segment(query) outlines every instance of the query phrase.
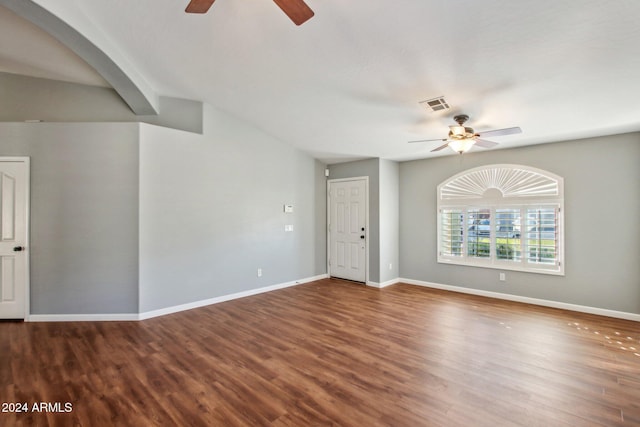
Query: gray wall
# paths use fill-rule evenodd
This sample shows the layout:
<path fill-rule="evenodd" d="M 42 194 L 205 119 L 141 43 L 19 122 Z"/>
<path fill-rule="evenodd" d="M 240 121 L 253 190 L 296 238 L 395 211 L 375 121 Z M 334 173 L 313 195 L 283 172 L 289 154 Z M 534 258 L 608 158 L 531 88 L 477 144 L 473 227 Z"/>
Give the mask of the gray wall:
<path fill-rule="evenodd" d="M 201 102 L 167 97 L 159 97 L 159 114 L 150 116 L 136 116 L 118 94 L 111 88 L 97 87 L 0 72 L 0 122 L 19 122 L 36 119 L 46 122 L 142 122 L 194 132 L 202 133 L 202 114 L 203 106 Z"/>
<path fill-rule="evenodd" d="M 324 165 L 296 149 L 280 142 L 241 121 L 210 107 L 206 107 L 204 136 L 141 124 L 140 155 L 140 311 L 143 312 L 287 282 L 326 273 L 326 206 Z M 294 213 L 288 215 L 282 211 L 285 204 L 294 205 Z M 294 232 L 284 232 L 286 223 L 294 226 Z M 257 268 L 262 268 L 263 277 L 257 277 Z"/>
<path fill-rule="evenodd" d="M 326 274 L 326 198 L 324 165 L 290 146 L 277 141 L 248 124 L 197 102 L 161 97 L 159 116 L 134 116 L 114 90 L 0 73 L 0 121 L 39 119 L 44 123 L 0 123 L 0 155 L 31 156 L 31 314 L 98 314 L 137 313 Z M 283 204 L 294 204 L 294 214 L 283 214 Z M 159 126 L 134 123 L 94 123 L 103 121 L 148 122 Z M 284 224 L 294 224 L 294 232 L 284 233 Z M 256 268 L 263 268 L 263 277 L 256 278 Z"/>
<path fill-rule="evenodd" d="M 314 218 L 315 228 L 314 234 L 315 242 L 315 256 L 314 265 L 315 271 L 319 274 L 327 274 L 327 181 L 325 176 L 325 172 L 327 165 L 315 160 L 315 190 L 314 188 L 315 202 Z"/>
<path fill-rule="evenodd" d="M 529 297 L 633 313 L 640 313 L 640 193 L 640 133 L 628 134 L 532 146 L 516 149 L 496 150 L 401 163 L 400 171 L 400 275 L 405 278 Z M 498 280 L 498 271 L 493 269 L 437 264 L 436 259 L 436 186 L 454 174 L 478 166 L 499 163 L 509 163 L 527 165 L 543 169 L 565 177 L 565 277 L 521 272 L 507 271 L 505 283 Z"/>
<path fill-rule="evenodd" d="M 399 164 L 393 161 L 380 159 L 380 178 L 379 182 L 380 200 L 380 283 L 382 283 L 399 278 Z"/>
<path fill-rule="evenodd" d="M 290 146 L 279 142 L 240 121 L 213 109 L 207 109 L 208 131 L 202 135 L 149 125 L 130 124 L 0 123 L 0 156 L 30 156 L 31 160 L 31 314 L 98 314 L 137 313 L 297 280 L 326 273 L 326 184 L 324 165 Z M 284 204 L 294 204 L 294 214 L 283 213 Z M 294 232 L 284 232 L 284 224 L 294 224 Z M 262 278 L 255 276 L 258 266 L 264 270 Z"/>
<path fill-rule="evenodd" d="M 126 124 L 0 123 L 0 156 L 31 156 L 31 193 L 30 264 L 31 314 L 136 313 L 138 301 L 138 124 Z"/>

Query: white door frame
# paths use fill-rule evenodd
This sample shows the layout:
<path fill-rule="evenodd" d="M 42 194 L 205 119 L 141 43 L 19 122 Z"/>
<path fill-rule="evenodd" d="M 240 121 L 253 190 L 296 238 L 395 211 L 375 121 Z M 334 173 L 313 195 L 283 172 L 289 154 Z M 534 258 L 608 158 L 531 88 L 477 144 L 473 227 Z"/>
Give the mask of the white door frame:
<path fill-rule="evenodd" d="M 326 225 L 327 233 L 327 268 L 328 276 L 331 277 L 331 272 L 330 259 L 331 254 L 330 250 L 331 246 L 331 235 L 329 227 L 331 211 L 331 205 L 330 184 L 335 182 L 358 181 L 364 181 L 365 185 L 365 237 L 365 254 L 364 258 L 365 266 L 365 284 L 369 283 L 369 238 L 370 234 L 369 219 L 369 176 L 358 176 L 360 177 L 355 177 L 336 179 L 331 179 L 327 180 L 327 227 Z"/>
<path fill-rule="evenodd" d="M 26 156 L 0 156 L 0 162 L 10 162 L 23 163 L 26 165 L 25 190 L 25 243 L 25 273 L 24 277 L 25 281 L 24 286 L 24 320 L 28 322 L 30 314 L 30 231 L 30 157 Z"/>

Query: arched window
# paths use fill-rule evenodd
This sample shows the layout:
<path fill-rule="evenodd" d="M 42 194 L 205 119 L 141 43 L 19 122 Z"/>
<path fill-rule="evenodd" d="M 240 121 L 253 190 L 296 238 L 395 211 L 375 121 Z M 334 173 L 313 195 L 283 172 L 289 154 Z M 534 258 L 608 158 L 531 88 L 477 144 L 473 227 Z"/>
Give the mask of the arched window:
<path fill-rule="evenodd" d="M 438 262 L 443 263 L 564 275 L 564 261 L 563 178 L 549 172 L 521 165 L 500 164 L 484 166 L 468 170 L 449 178 L 437 187 L 438 207 Z"/>

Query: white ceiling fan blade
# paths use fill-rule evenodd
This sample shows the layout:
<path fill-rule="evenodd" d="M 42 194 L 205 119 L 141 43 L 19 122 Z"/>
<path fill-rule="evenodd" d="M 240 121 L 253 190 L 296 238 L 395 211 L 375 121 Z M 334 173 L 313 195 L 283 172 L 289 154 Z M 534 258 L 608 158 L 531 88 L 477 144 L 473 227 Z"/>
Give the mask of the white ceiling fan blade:
<path fill-rule="evenodd" d="M 447 139 L 430 139 L 428 140 L 420 140 L 408 141 L 408 143 L 419 143 L 426 142 L 443 141 L 447 141 Z"/>
<path fill-rule="evenodd" d="M 478 135 L 484 137 L 489 137 L 502 136 L 522 133 L 522 131 L 520 127 L 512 127 L 510 128 L 506 128 L 502 129 L 492 130 L 482 132 L 478 132 Z"/>
<path fill-rule="evenodd" d="M 447 147 L 448 145 L 449 147 L 449 142 L 448 142 L 430 151 L 433 152 L 439 151 Z"/>
<path fill-rule="evenodd" d="M 485 148 L 491 148 L 498 145 L 498 143 L 496 142 L 491 141 L 478 138 L 476 138 L 475 143 L 477 146 Z"/>

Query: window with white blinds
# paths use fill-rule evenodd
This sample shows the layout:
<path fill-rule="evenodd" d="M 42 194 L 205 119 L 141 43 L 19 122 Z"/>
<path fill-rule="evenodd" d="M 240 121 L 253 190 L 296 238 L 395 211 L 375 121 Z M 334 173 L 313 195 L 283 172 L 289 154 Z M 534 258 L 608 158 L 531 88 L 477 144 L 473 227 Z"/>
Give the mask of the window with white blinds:
<path fill-rule="evenodd" d="M 498 208 L 496 211 L 495 232 L 496 244 L 496 259 L 520 262 L 522 257 L 522 246 L 521 223 L 522 213 L 521 209 L 507 208 Z"/>
<path fill-rule="evenodd" d="M 562 178 L 545 171 L 517 165 L 492 165 L 470 170 L 449 179 L 438 186 L 438 262 L 445 263 L 553 274 L 564 274 L 563 185 Z"/>
<path fill-rule="evenodd" d="M 452 256 L 457 257 L 462 256 L 464 228 L 463 215 L 463 211 L 458 209 L 444 209 L 441 214 L 440 229 L 443 242 L 441 249 L 447 256 Z"/>
<path fill-rule="evenodd" d="M 546 264 L 554 264 L 558 262 L 557 256 L 558 252 L 558 216 L 557 209 L 549 207 L 547 208 L 536 208 L 527 210 L 527 224 L 526 247 L 527 261 L 531 263 Z"/>
<path fill-rule="evenodd" d="M 467 225 L 466 232 L 467 250 L 467 256 L 477 258 L 486 258 L 490 257 L 490 238 L 491 210 L 489 209 L 483 208 L 481 209 L 470 209 L 466 211 Z"/>

